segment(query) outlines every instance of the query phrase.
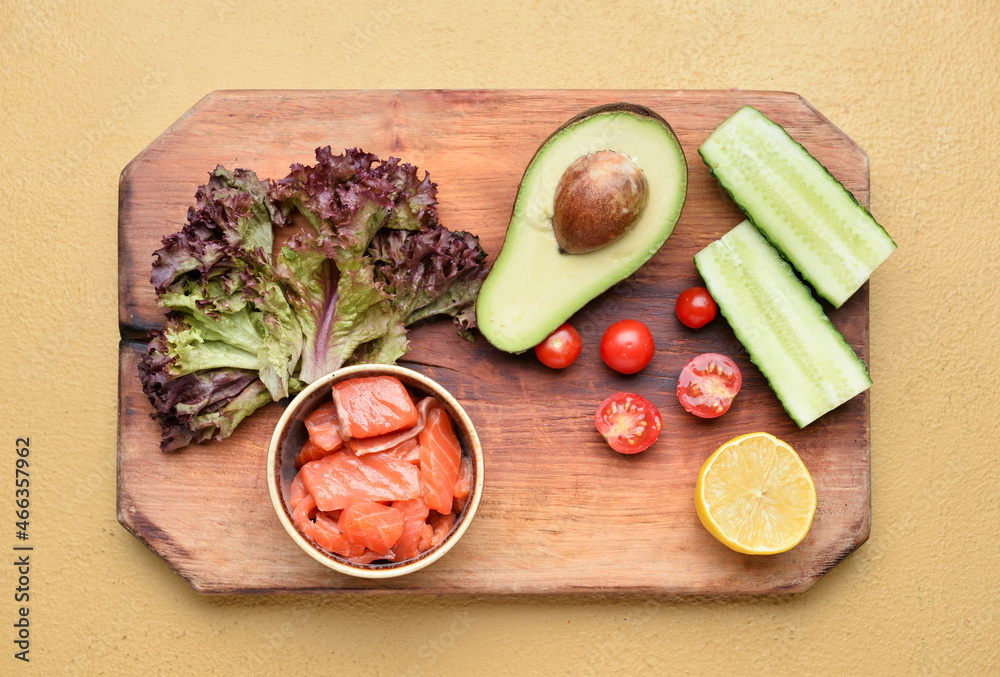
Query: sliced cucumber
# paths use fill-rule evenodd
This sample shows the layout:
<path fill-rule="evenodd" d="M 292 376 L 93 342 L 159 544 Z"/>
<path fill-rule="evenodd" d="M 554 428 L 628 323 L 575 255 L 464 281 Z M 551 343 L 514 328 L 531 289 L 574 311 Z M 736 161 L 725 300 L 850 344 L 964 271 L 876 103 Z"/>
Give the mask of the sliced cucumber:
<path fill-rule="evenodd" d="M 694 256 L 695 264 L 719 308 L 756 365 L 766 377 L 786 410 L 799 427 L 803 427 L 871 386 L 866 367 L 827 317 L 808 289 L 795 275 L 791 267 L 749 221 L 745 221 Z"/>
<path fill-rule="evenodd" d="M 710 170 L 750 219 L 797 269 L 819 294 L 839 308 L 897 247 L 888 234 L 835 178 L 779 125 L 754 108 L 748 106 L 740 109 L 719 126 L 700 147 L 699 152 Z"/>

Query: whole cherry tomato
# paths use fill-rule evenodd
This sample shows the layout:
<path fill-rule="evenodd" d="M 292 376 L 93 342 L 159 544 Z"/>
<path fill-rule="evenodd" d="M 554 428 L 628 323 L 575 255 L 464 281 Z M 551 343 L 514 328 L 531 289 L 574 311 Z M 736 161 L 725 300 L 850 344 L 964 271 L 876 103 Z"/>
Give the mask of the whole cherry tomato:
<path fill-rule="evenodd" d="M 716 316 L 717 304 L 705 287 L 693 287 L 685 290 L 678 296 L 675 308 L 677 316 L 682 323 L 691 328 L 698 329 L 709 323 Z"/>
<path fill-rule="evenodd" d="M 600 347 L 600 354 L 605 363 L 614 370 L 624 374 L 633 374 L 645 368 L 653 358 L 655 351 L 655 346 L 653 338 L 647 326 L 638 320 L 627 319 L 613 323 L 604 333 Z"/>
<path fill-rule="evenodd" d="M 534 348 L 536 356 L 545 365 L 554 369 L 562 369 L 571 365 L 579 357 L 582 347 L 581 338 L 577 330 L 568 323 L 564 323 L 559 327 L 542 342 Z"/>

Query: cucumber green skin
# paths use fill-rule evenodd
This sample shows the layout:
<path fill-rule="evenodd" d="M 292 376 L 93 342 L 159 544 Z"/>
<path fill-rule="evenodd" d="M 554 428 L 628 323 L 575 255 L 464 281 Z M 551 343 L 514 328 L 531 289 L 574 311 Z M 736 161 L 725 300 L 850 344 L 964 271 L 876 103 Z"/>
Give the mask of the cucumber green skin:
<path fill-rule="evenodd" d="M 694 258 L 696 268 L 705 282 L 709 292 L 717 302 L 719 311 L 727 320 L 733 330 L 736 337 L 747 351 L 752 362 L 758 367 L 786 411 L 800 429 L 804 427 L 843 402 L 835 404 L 825 411 L 811 418 L 806 419 L 796 415 L 781 394 L 783 389 L 775 380 L 762 362 L 761 355 L 756 345 L 740 331 L 737 324 L 732 320 L 734 308 L 729 305 L 728 294 L 723 293 L 713 276 L 702 264 L 700 258 L 706 250 L 702 250 Z M 843 336 L 829 320 L 819 303 L 809 294 L 808 289 L 794 275 L 788 262 L 781 259 L 777 262 L 787 268 L 787 275 L 803 288 L 806 298 L 802 312 L 811 314 L 821 319 L 821 324 L 827 327 L 831 336 L 854 358 L 867 384 L 866 389 L 872 382 L 866 365 L 856 354 Z M 774 271 L 755 270 L 762 282 L 767 275 L 774 275 Z"/>
<path fill-rule="evenodd" d="M 744 106 L 736 112 L 745 108 L 753 110 L 783 131 L 787 139 L 815 161 L 832 183 L 839 187 L 844 194 L 857 206 L 884 235 L 895 249 L 897 245 L 882 225 L 877 222 L 866 207 L 860 203 L 852 193 L 820 162 L 800 143 L 793 138 L 783 127 L 769 118 L 753 106 Z M 793 261 L 794 257 L 772 238 L 764 227 L 754 219 L 754 215 L 741 201 L 731 188 L 713 167 L 702 146 L 697 151 L 711 174 L 730 197 L 743 214 L 747 216 L 750 220 L 787 261 Z M 836 308 L 840 307 L 846 299 L 832 298 L 813 284 L 813 288 Z M 808 271 L 800 271 L 809 280 Z"/>

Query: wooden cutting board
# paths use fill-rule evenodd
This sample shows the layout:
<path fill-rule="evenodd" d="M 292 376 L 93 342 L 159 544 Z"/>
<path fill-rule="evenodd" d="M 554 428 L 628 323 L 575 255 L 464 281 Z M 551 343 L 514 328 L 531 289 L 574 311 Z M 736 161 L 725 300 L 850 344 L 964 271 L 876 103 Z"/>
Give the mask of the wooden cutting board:
<path fill-rule="evenodd" d="M 870 522 L 870 428 L 867 392 L 798 431 L 721 317 L 699 332 L 678 323 L 672 307 L 680 290 L 700 283 L 691 256 L 741 221 L 742 216 L 707 171 L 696 150 L 709 133 L 740 105 L 753 104 L 788 130 L 867 206 L 869 198 L 868 162 L 862 149 L 798 95 L 782 92 L 704 91 L 223 91 L 206 96 L 127 166 L 120 181 L 119 252 L 120 354 L 118 484 L 118 520 L 201 593 L 401 592 L 418 593 L 652 593 L 730 595 L 803 591 L 867 539 Z M 181 229 L 197 188 L 216 165 L 254 169 L 260 177 L 283 178 L 292 162 L 311 163 L 316 146 L 359 147 L 383 157 L 393 154 L 428 171 L 438 184 L 441 222 L 447 227 L 475 232 L 492 259 L 499 252 L 522 171 L 539 144 L 564 121 L 592 105 L 626 100 L 653 108 L 673 126 L 689 160 L 689 192 L 681 219 L 667 244 L 639 271 L 586 306 L 572 319 L 584 339 L 584 353 L 570 369 L 552 372 L 529 354 L 501 354 L 480 337 L 473 345 L 459 338 L 446 320 L 412 330 L 412 350 L 401 362 L 437 380 L 463 403 L 477 427 L 486 457 L 486 488 L 478 516 L 463 540 L 440 562 L 410 577 L 377 582 L 351 578 L 328 570 L 300 551 L 283 530 L 271 507 L 264 478 L 267 444 L 283 405 L 275 402 L 246 420 L 231 438 L 164 455 L 158 449 L 160 433 L 135 371 L 146 332 L 163 322 L 149 279 L 152 254 L 164 236 Z M 706 532 L 695 515 L 693 488 L 700 465 L 723 442 L 748 431 L 769 431 L 797 449 L 816 481 L 819 505 L 811 532 L 797 548 L 780 555 L 759 558 L 731 552 Z M 684 412 L 674 397 L 678 372 L 695 354 L 712 351 L 732 355 L 742 370 L 745 385 L 729 413 L 717 420 L 701 420 Z M 612 452 L 592 427 L 595 408 L 606 396 L 622 390 L 638 392 L 657 404 L 664 418 L 663 434 L 651 450 L 630 458 Z M 655 335 L 658 350 L 652 364 L 635 377 L 616 374 L 602 364 L 597 347 L 605 327 L 626 316 L 644 320 Z M 829 317 L 868 363 L 868 285 Z"/>

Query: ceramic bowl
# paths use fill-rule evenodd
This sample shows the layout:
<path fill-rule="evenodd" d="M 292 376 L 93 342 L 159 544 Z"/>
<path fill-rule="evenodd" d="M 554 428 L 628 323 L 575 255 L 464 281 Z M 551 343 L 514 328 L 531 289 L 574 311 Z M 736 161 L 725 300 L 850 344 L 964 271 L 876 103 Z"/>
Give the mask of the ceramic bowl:
<path fill-rule="evenodd" d="M 312 383 L 296 396 L 282 414 L 271 439 L 267 460 L 267 482 L 272 505 L 283 527 L 295 543 L 318 562 L 341 573 L 363 578 L 380 579 L 400 576 L 420 570 L 441 558 L 456 544 L 466 531 L 474 518 L 481 499 L 484 483 L 484 467 L 482 449 L 475 429 L 469 417 L 457 400 L 435 381 L 413 370 L 393 365 L 366 364 L 343 368 L 325 376 Z M 299 532 L 292 521 L 289 500 L 291 483 L 297 471 L 294 467 L 294 458 L 308 436 L 303 420 L 318 406 L 331 400 L 331 392 L 333 384 L 352 378 L 379 375 L 394 375 L 416 396 L 435 396 L 450 416 L 463 450 L 471 458 L 473 475 L 469 499 L 464 509 L 458 516 L 450 534 L 439 544 L 415 558 L 396 563 L 356 564 L 323 549 Z"/>

